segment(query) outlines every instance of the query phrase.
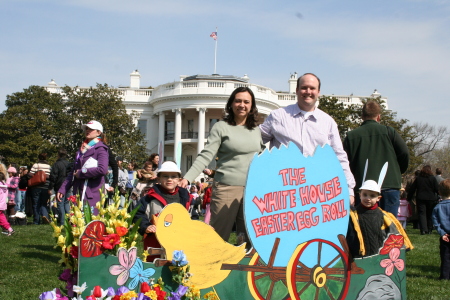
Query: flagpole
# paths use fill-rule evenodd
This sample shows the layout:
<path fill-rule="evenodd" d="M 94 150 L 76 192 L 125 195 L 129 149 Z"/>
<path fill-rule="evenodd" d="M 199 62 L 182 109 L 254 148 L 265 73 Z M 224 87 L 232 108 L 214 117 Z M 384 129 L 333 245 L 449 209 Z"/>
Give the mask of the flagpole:
<path fill-rule="evenodd" d="M 217 37 L 215 40 L 215 51 L 214 66 L 214 74 L 216 74 L 216 66 L 217 50 Z M 216 26 L 216 35 L 218 35 L 217 30 L 218 30 Z"/>

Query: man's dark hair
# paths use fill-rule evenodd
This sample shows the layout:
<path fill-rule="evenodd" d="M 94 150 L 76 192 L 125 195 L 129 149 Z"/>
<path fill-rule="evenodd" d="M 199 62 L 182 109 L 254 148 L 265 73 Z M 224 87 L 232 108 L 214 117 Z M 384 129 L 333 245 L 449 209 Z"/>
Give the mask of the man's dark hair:
<path fill-rule="evenodd" d="M 67 151 L 65 149 L 61 148 L 58 150 L 58 154 L 59 158 L 62 158 L 67 156 Z"/>
<path fill-rule="evenodd" d="M 436 175 L 441 175 L 442 173 L 442 169 L 440 168 L 436 168 L 436 172 L 435 170 Z"/>
<path fill-rule="evenodd" d="M 379 115 L 381 114 L 381 106 L 377 101 L 373 100 L 368 100 L 364 105 L 362 111 L 362 118 L 363 120 L 370 119 L 374 119 Z"/>
<path fill-rule="evenodd" d="M 42 161 L 46 160 L 47 158 L 47 153 L 42 153 L 38 155 L 38 159 Z"/>
<path fill-rule="evenodd" d="M 312 73 L 306 73 L 304 74 L 298 78 L 297 83 L 296 91 L 297 90 L 300 88 L 300 80 L 306 75 L 310 75 L 314 77 L 318 80 L 319 86 L 318 84 L 318 89 L 320 92 L 321 85 L 321 81 L 318 76 Z"/>

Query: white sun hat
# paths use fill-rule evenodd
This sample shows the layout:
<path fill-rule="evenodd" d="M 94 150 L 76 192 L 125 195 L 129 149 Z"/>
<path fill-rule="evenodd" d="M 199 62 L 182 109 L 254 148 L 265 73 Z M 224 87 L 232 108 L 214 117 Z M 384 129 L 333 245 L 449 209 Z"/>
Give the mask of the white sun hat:
<path fill-rule="evenodd" d="M 82 130 L 85 130 L 86 128 L 87 127 L 94 130 L 98 130 L 103 133 L 103 127 L 101 123 L 97 121 L 93 120 L 87 123 L 88 124 L 83 124 L 81 127 Z"/>
<path fill-rule="evenodd" d="M 380 187 L 376 181 L 372 180 L 368 180 L 364 182 L 360 188 L 360 190 L 365 190 L 374 191 L 378 193 L 381 193 Z"/>
<path fill-rule="evenodd" d="M 175 172 L 180 174 L 181 177 L 181 171 L 178 166 L 174 162 L 170 161 L 167 161 L 162 164 L 160 169 L 157 172 L 158 174 L 162 172 Z"/>

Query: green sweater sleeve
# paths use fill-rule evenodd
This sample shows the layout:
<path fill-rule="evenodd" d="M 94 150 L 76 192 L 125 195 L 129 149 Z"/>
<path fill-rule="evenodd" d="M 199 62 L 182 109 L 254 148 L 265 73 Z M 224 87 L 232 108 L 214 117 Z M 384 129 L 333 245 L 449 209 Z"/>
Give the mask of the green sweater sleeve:
<path fill-rule="evenodd" d="M 244 186 L 248 170 L 249 165 L 255 153 L 261 152 L 264 148 L 259 127 L 250 130 L 243 126 L 236 126 L 230 125 L 222 120 L 214 125 L 208 137 L 207 143 L 184 178 L 192 182 L 215 157 L 218 157 L 216 173 L 213 180 L 229 185 Z"/>
<path fill-rule="evenodd" d="M 217 122 L 212 128 L 210 132 L 208 137 L 207 142 L 204 148 L 198 155 L 196 159 L 193 164 L 189 170 L 185 175 L 184 178 L 191 182 L 195 179 L 212 160 L 216 154 L 221 144 L 221 132 L 219 132 L 219 127 L 220 122 Z"/>

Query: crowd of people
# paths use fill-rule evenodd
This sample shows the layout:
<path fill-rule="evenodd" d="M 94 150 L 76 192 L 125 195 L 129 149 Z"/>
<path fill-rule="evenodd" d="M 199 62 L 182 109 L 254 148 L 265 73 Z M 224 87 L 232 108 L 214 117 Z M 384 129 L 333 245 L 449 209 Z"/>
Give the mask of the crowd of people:
<path fill-rule="evenodd" d="M 268 143 L 270 148 L 294 143 L 305 156 L 312 156 L 317 146 L 328 144 L 332 147 L 343 169 L 347 182 L 352 210 L 349 227 L 348 242 L 353 256 L 364 256 L 376 254 L 387 234 L 394 232 L 404 235 L 406 248 L 411 247 L 404 230 L 407 220 L 411 220 L 422 234 L 430 234 L 436 227 L 446 250 L 446 255 L 450 255 L 449 239 L 450 227 L 447 220 L 443 222 L 442 216 L 450 212 L 446 205 L 448 197 L 445 187 L 448 182 L 442 178 L 442 170 L 438 168 L 434 176 L 429 165 L 425 165 L 406 186 L 402 187 L 402 175 L 409 165 L 409 150 L 401 136 L 391 127 L 380 124 L 382 108 L 376 100 L 369 100 L 362 106 L 362 126 L 348 132 L 343 144 L 335 120 L 317 106 L 321 85 L 320 79 L 314 74 L 307 73 L 298 78 L 296 91 L 297 103 L 272 111 L 262 124 L 258 125 L 258 111 L 254 94 L 249 87 L 240 87 L 234 90 L 225 104 L 225 117 L 211 128 L 206 145 L 183 177 L 176 163 L 169 161 L 161 162 L 159 155 L 154 152 L 142 166 L 134 162 L 125 162 L 121 156 L 114 156 L 108 145 L 102 124 L 97 121 L 91 121 L 81 126 L 85 136 L 73 158 L 73 163 L 69 163 L 67 152 L 63 149 L 59 149 L 58 160 L 50 167 L 46 153 L 39 154 L 38 161 L 29 169 L 13 165 L 0 167 L 0 224 L 9 236 L 15 233 L 7 221 L 26 213 L 33 215 L 33 224 L 49 223 L 50 200 L 53 194 L 59 223 L 64 223 L 65 215 L 69 210 L 68 196 L 80 195 L 81 201 L 88 203 L 97 215 L 96 203 L 100 200 L 100 191 L 105 190 L 111 199 L 118 188 L 121 208 L 128 202 L 130 209 L 139 206 L 135 219 L 141 219 L 139 232 L 144 236 L 144 246 L 158 246 L 155 236 L 156 228 L 152 219 L 168 203 L 179 203 L 185 206 L 192 219 L 204 218 L 226 242 L 234 229 L 247 245 L 247 250 L 251 250 L 251 243 L 247 236 L 243 211 L 243 196 L 249 163 L 255 153 L 261 153 Z M 193 181 L 203 172 L 211 180 L 207 182 Z M 214 171 L 206 168 L 215 158 L 217 167 Z"/>

